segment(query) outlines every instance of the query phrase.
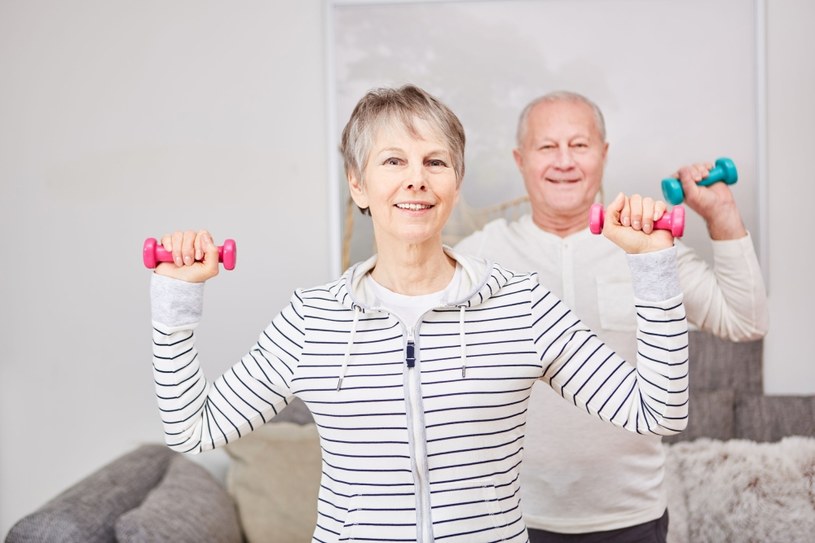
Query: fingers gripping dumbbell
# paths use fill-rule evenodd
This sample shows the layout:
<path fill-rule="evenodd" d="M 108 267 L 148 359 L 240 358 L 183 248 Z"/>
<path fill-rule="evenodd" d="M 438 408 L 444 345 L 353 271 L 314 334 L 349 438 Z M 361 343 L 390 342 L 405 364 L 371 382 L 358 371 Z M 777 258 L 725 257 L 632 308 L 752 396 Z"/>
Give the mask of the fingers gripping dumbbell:
<path fill-rule="evenodd" d="M 144 243 L 143 248 L 143 262 L 146 267 L 152 269 L 156 267 L 159 262 L 173 262 L 173 254 L 162 247 L 155 238 L 147 238 Z M 219 260 L 223 265 L 226 270 L 233 270 L 236 264 L 237 251 L 235 241 L 231 239 L 226 239 L 223 246 L 218 246 Z"/>
<path fill-rule="evenodd" d="M 736 183 L 738 179 L 738 173 L 733 161 L 727 158 L 718 158 L 715 163 L 715 167 L 710 170 L 708 176 L 697 183 L 699 186 L 708 186 L 716 182 L 722 181 L 729 185 Z M 684 192 L 680 180 L 675 178 L 667 178 L 662 180 L 662 191 L 667 201 L 673 205 L 681 204 L 684 199 Z"/>
<path fill-rule="evenodd" d="M 682 237 L 684 231 L 685 217 L 685 210 L 683 206 L 676 206 L 668 213 L 664 214 L 661 218 L 654 222 L 654 229 L 665 230 L 669 230 L 674 237 Z M 603 231 L 604 217 L 604 209 L 601 203 L 596 203 L 591 206 L 589 222 L 590 230 L 593 234 L 599 234 Z"/>

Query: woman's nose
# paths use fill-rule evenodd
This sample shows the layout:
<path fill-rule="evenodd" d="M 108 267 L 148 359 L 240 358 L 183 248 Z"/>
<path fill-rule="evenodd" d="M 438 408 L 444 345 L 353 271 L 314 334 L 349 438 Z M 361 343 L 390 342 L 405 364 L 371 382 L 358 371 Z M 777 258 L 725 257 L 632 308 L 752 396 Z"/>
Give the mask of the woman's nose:
<path fill-rule="evenodd" d="M 427 185 L 426 172 L 421 167 L 416 169 L 412 169 L 408 174 L 403 183 L 404 188 L 408 190 L 419 191 L 423 191 L 427 190 Z"/>
<path fill-rule="evenodd" d="M 426 182 L 425 184 L 422 180 L 417 182 L 410 181 L 409 180 L 406 184 L 406 188 L 409 190 L 423 191 L 427 190 Z"/>

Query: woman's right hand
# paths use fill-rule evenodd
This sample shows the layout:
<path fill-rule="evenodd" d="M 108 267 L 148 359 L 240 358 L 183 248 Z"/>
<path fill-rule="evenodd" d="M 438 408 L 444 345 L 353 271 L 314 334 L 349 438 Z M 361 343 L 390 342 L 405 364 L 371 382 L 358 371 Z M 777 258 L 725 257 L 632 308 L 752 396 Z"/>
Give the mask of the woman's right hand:
<path fill-rule="evenodd" d="M 155 269 L 155 273 L 193 283 L 202 283 L 215 276 L 219 273 L 219 251 L 208 231 L 202 230 L 197 232 L 189 230 L 189 231 L 177 231 L 171 234 L 165 234 L 160 241 L 165 250 L 172 253 L 174 262 L 159 263 Z"/>

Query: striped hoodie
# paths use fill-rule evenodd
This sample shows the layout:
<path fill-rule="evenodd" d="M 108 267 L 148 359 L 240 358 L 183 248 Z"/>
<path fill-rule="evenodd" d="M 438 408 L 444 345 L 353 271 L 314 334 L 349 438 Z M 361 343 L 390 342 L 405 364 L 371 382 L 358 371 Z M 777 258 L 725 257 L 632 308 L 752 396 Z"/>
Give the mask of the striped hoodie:
<path fill-rule="evenodd" d="M 459 294 L 424 315 L 412 331 L 379 304 L 362 279 L 374 266 L 376 257 L 352 267 L 335 282 L 294 292 L 289 303 L 262 332 L 254 346 L 225 373 L 210 383 L 201 372 L 194 331 L 202 312 L 203 285 L 152 275 L 153 365 L 159 407 L 168 446 L 177 451 L 195 453 L 224 445 L 267 423 L 296 395 L 309 407 L 318 429 L 322 451 L 322 475 L 313 542 L 444 542 L 529 541 L 522 516 L 519 489 L 519 469 L 523 454 L 536 454 L 523 448 L 527 404 L 532 386 L 540 379 L 577 408 L 633 432 L 669 435 L 683 430 L 688 416 L 688 375 L 687 324 L 676 272 L 675 249 L 629 256 L 634 281 L 638 320 L 636 368 L 616 355 L 531 273 L 515 273 L 500 266 L 460 255 L 444 248 L 462 270 Z"/>

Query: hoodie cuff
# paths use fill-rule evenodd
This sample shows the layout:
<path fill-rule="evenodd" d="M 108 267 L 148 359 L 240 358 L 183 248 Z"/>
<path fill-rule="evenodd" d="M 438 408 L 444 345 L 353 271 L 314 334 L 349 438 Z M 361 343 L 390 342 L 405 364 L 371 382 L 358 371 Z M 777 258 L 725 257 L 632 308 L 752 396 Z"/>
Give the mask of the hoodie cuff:
<path fill-rule="evenodd" d="M 171 328 L 192 327 L 200 321 L 203 309 L 203 299 L 204 283 L 192 283 L 153 273 L 151 277 L 151 310 L 153 322 L 160 323 Z"/>
<path fill-rule="evenodd" d="M 660 301 L 669 299 L 681 294 L 677 263 L 677 250 L 675 246 L 666 249 L 640 254 L 628 254 L 627 256 L 632 276 L 632 283 L 635 297 L 644 301 Z"/>

